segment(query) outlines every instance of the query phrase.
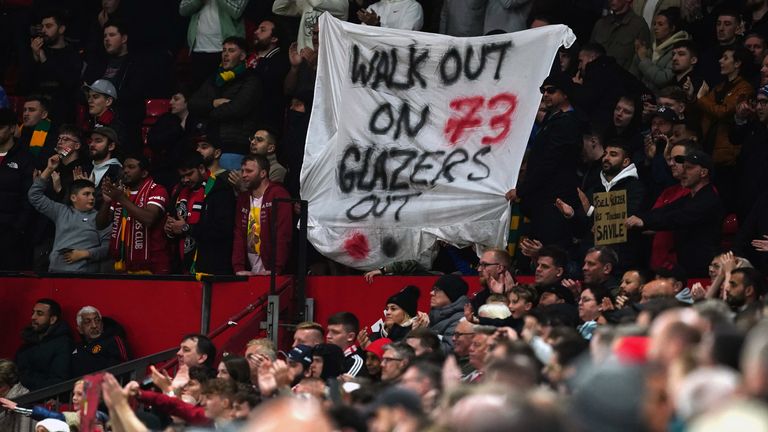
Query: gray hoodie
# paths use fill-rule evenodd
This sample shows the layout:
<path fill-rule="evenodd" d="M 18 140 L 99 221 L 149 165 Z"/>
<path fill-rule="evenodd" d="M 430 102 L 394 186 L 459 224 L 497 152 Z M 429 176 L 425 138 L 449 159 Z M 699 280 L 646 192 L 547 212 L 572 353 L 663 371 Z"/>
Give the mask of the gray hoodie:
<path fill-rule="evenodd" d="M 49 272 L 99 272 L 99 261 L 105 258 L 108 252 L 111 226 L 100 231 L 96 229 L 96 208 L 86 212 L 77 210 L 72 207 L 54 201 L 43 195 L 48 181 L 38 178 L 33 183 L 28 192 L 29 201 L 36 210 L 51 219 L 55 225 L 55 237 L 50 258 Z M 65 248 L 72 249 L 87 250 L 91 254 L 88 259 L 69 264 L 64 259 L 63 255 L 60 251 Z"/>

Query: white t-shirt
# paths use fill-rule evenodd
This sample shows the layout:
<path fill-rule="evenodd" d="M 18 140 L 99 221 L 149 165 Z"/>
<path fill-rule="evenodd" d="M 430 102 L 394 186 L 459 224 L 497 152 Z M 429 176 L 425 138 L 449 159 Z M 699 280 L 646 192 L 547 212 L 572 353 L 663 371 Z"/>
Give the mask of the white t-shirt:
<path fill-rule="evenodd" d="M 414 0 L 382 0 L 371 5 L 369 9 L 377 14 L 380 18 L 381 27 L 405 30 L 421 30 L 423 23 L 423 10 L 421 5 Z"/>
<path fill-rule="evenodd" d="M 198 17 L 197 34 L 195 40 L 195 46 L 193 51 L 198 52 L 220 52 L 222 49 L 222 42 L 221 27 L 219 17 L 219 12 L 215 2 L 211 1 L 206 3 L 200 11 Z"/>
<path fill-rule="evenodd" d="M 255 198 L 250 196 L 250 206 L 247 231 L 248 258 L 251 265 L 251 272 L 256 273 L 264 273 L 266 269 L 263 262 L 261 254 L 261 234 L 266 227 L 261 227 L 262 197 Z"/>

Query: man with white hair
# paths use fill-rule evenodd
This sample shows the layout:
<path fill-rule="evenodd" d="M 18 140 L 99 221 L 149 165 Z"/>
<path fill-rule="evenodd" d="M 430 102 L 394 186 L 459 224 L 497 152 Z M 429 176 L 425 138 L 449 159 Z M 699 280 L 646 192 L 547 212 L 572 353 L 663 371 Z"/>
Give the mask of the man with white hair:
<path fill-rule="evenodd" d="M 103 319 L 99 310 L 92 306 L 84 306 L 77 314 L 76 322 L 81 339 L 72 354 L 71 364 L 73 376 L 78 377 L 122 363 L 128 360 L 128 352 L 125 342 L 125 333 L 121 326 L 109 318 Z"/>

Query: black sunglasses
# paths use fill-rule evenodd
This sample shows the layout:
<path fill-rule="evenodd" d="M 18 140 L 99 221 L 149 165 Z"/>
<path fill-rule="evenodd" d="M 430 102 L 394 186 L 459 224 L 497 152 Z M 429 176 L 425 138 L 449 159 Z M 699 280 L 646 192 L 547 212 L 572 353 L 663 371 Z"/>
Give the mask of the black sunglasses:
<path fill-rule="evenodd" d="M 543 85 L 540 89 L 541 94 L 553 94 L 558 91 L 558 88 L 553 86 L 543 87 Z"/>

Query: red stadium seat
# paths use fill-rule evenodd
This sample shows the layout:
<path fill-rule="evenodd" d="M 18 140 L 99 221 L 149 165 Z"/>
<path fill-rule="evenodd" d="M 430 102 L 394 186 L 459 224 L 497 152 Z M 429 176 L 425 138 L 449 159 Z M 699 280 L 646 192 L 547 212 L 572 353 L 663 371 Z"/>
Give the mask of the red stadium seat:
<path fill-rule="evenodd" d="M 722 238 L 721 245 L 725 251 L 731 248 L 733 242 L 733 238 L 737 233 L 739 228 L 738 221 L 736 214 L 731 213 L 725 216 L 723 220 L 722 229 Z"/>
<path fill-rule="evenodd" d="M 158 117 L 170 111 L 170 99 L 149 99 L 145 101 L 146 107 L 145 111 L 146 115 L 143 124 L 148 126 L 153 125 L 156 121 Z"/>
<path fill-rule="evenodd" d="M 23 118 L 23 107 L 25 102 L 25 98 L 20 96 L 14 96 L 8 95 L 8 99 L 9 101 L 10 107 L 17 115 L 19 123 L 21 123 Z"/>

